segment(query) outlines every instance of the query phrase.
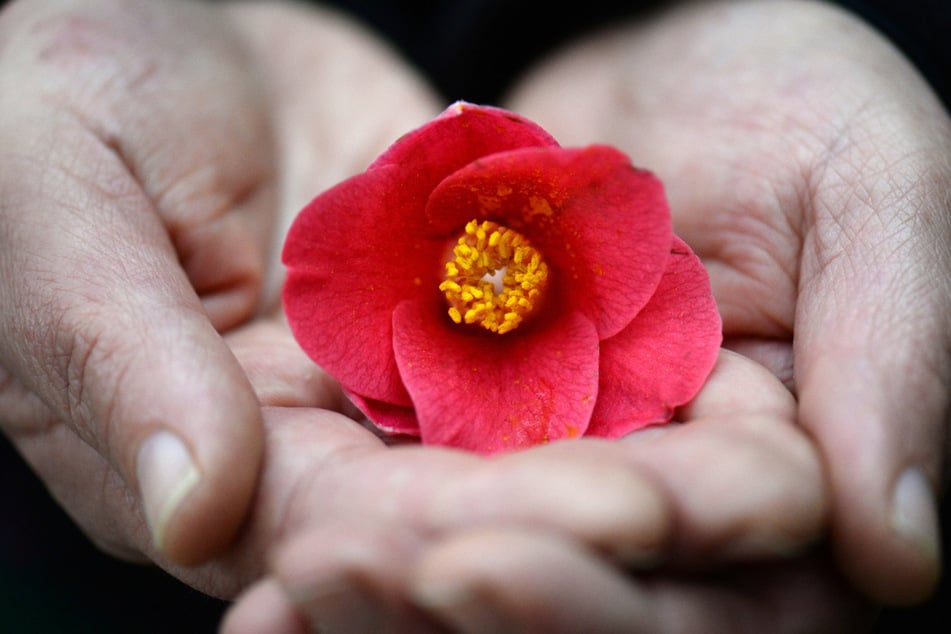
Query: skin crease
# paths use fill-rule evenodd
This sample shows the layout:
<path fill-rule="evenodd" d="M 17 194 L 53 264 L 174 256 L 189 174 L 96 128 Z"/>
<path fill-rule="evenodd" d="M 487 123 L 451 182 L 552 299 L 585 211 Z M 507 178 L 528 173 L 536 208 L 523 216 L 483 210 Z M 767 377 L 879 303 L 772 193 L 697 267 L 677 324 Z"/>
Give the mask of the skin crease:
<path fill-rule="evenodd" d="M 0 304 L 16 307 L 0 319 L 0 425 L 78 524 L 103 548 L 122 557 L 153 560 L 185 582 L 220 597 L 246 590 L 223 626 L 226 631 L 286 631 L 287 624 L 329 623 L 333 631 L 358 631 L 354 618 L 380 618 L 395 631 L 474 630 L 489 622 L 528 632 L 556 622 L 560 611 L 582 613 L 593 597 L 573 589 L 596 587 L 607 609 L 590 612 L 589 631 L 619 631 L 635 623 L 646 631 L 686 631 L 742 615 L 749 631 L 842 631 L 864 619 L 864 605 L 812 550 L 829 511 L 819 454 L 799 427 L 794 403 L 773 376 L 741 356 L 725 352 L 707 389 L 681 418 L 705 424 L 676 426 L 621 442 L 560 443 L 489 461 L 446 450 L 388 446 L 334 410 L 352 414 L 333 384 L 302 355 L 274 309 L 279 278 L 275 246 L 290 216 L 313 194 L 360 169 L 397 136 L 434 116 L 441 107 L 418 79 L 368 36 L 328 14 L 276 5 L 102 2 L 14 2 L 0 14 L 0 109 L 12 124 L 0 130 Z M 181 433 L 200 465 L 202 481 L 174 514 L 157 549 L 143 520 L 135 467 L 137 446 L 157 427 Z M 726 257 L 720 270 L 715 247 L 704 246 L 731 335 L 753 334 L 746 351 L 762 360 L 760 336 L 780 340 L 766 347 L 788 366 L 783 327 L 797 326 L 796 347 L 823 341 L 815 325 L 802 342 L 788 295 L 744 313 Z M 573 77 L 557 57 L 514 94 L 510 104 L 548 128 L 565 144 L 606 140 L 602 130 L 573 130 L 562 116 L 537 105 Z M 933 455 L 942 403 L 928 377 L 913 376 L 923 397 L 903 425 L 920 424 L 920 462 L 934 479 L 942 456 Z M 632 139 L 614 141 L 671 182 L 673 208 L 688 208 L 669 156 L 639 156 Z M 654 46 L 683 41 L 703 21 L 689 11 L 658 22 Z M 896 550 L 870 569 L 896 564 L 920 595 L 930 582 L 913 557 Z M 921 342 L 940 340 L 939 295 L 921 292 Z M 934 271 L 948 270 L 946 255 L 912 222 L 906 247 L 920 242 L 935 253 Z M 907 98 L 930 120 L 937 115 L 926 89 L 911 77 Z M 878 51 L 886 45 L 839 16 L 836 28 Z M 368 609 L 340 614 L 316 587 Z M 824 454 L 834 446 L 835 430 L 810 424 Z M 656 609 L 633 618 L 625 606 L 645 593 Z M 839 561 L 852 574 L 868 557 L 840 550 Z M 947 381 L 947 359 L 933 359 L 938 391 Z M 814 9 L 808 31 L 824 28 L 827 10 Z M 455 597 L 432 593 L 448 577 L 457 583 Z M 884 443 L 869 464 L 895 464 Z M 835 261 L 836 234 L 830 252 L 811 245 L 820 261 Z M 839 518 L 832 527 L 839 538 L 857 530 Z M 814 263 L 807 295 L 823 292 Z M 758 10 L 750 4 L 736 11 L 756 23 Z M 681 232 L 702 245 L 703 228 Z M 573 588 L 553 587 L 551 579 L 573 579 Z M 833 473 L 833 495 L 849 483 Z M 663 466 L 691 455 L 683 470 Z M 730 465 L 694 473 L 690 465 Z M 819 303 L 826 321 L 841 316 Z M 947 231 L 938 215 L 931 231 Z M 742 46 L 734 32 L 722 40 Z M 155 99 L 169 89 L 175 100 Z"/>

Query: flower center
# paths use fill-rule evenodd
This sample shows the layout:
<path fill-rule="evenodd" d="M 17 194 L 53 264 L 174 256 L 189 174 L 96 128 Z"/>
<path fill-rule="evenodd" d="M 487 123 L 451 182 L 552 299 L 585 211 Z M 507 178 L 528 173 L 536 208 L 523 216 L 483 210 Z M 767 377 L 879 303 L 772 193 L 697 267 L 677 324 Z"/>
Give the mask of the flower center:
<path fill-rule="evenodd" d="M 477 324 L 494 333 L 504 334 L 518 327 L 537 305 L 548 280 L 548 268 L 541 255 L 520 233 L 491 221 L 472 220 L 466 225 L 465 230 L 453 248 L 451 258 L 445 263 L 446 275 L 439 288 L 444 294 L 449 305 L 448 314 L 455 323 Z"/>

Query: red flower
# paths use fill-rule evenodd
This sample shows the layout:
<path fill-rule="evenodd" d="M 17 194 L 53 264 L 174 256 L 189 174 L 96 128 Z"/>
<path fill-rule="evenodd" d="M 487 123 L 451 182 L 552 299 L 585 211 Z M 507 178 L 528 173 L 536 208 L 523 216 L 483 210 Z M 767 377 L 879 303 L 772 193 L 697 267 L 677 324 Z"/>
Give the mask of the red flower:
<path fill-rule="evenodd" d="M 684 242 L 674 235 L 661 183 L 651 173 L 633 168 L 625 155 L 610 147 L 563 148 L 537 125 L 502 109 L 457 103 L 431 122 L 399 139 L 365 171 L 316 197 L 298 216 L 288 235 L 283 256 L 288 272 L 283 303 L 293 332 L 303 349 L 337 380 L 372 421 L 384 431 L 420 436 L 422 441 L 490 453 L 585 435 L 616 438 L 640 427 L 670 421 L 675 408 L 695 396 L 714 363 L 721 340 L 720 321 L 705 269 Z"/>

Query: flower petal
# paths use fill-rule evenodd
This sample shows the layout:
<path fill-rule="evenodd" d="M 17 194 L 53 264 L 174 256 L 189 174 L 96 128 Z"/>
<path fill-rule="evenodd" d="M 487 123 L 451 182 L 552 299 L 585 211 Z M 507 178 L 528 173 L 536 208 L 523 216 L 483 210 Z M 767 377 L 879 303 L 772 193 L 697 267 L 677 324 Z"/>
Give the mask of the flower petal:
<path fill-rule="evenodd" d="M 300 212 L 289 231 L 282 256 L 288 271 L 283 294 L 284 308 L 294 336 L 307 354 L 346 388 L 367 397 L 399 405 L 411 405 L 398 373 L 392 349 L 392 311 L 398 303 L 438 286 L 438 262 L 445 244 L 424 239 L 422 206 L 427 192 L 415 187 L 410 168 L 389 165 L 354 177 L 321 194 Z"/>
<path fill-rule="evenodd" d="M 592 146 L 584 148 L 530 148 L 495 154 L 475 161 L 443 180 L 431 196 L 425 209 L 435 234 L 445 234 L 473 219 L 489 219 L 521 232 L 540 250 L 553 272 L 553 282 L 559 285 L 563 298 L 573 309 L 580 310 L 594 323 L 602 340 L 614 335 L 627 325 L 649 300 L 664 270 L 673 234 L 668 207 L 661 182 L 649 172 L 633 168 L 627 156 L 608 146 Z"/>
<path fill-rule="evenodd" d="M 376 427 L 388 434 L 402 434 L 419 437 L 420 432 L 414 409 L 409 407 L 395 405 L 367 398 L 361 395 L 345 390 L 346 395 L 367 417 Z"/>
<path fill-rule="evenodd" d="M 475 105 L 463 102 L 457 102 L 448 108 L 438 117 L 417 129 L 402 136 L 371 164 L 370 170 L 386 165 L 411 165 L 417 170 L 416 178 L 425 181 L 430 189 L 449 174 L 479 158 L 493 153 L 526 147 L 545 146 L 559 146 L 556 140 L 538 125 L 511 112 L 499 108 Z"/>
<path fill-rule="evenodd" d="M 632 323 L 619 334 L 601 343 L 599 397 L 587 435 L 615 438 L 642 427 L 671 420 L 675 408 L 691 400 L 702 386 L 715 362 L 722 339 L 720 318 L 706 271 L 699 259 L 682 240 L 675 236 L 667 268 L 654 296 Z"/>
<path fill-rule="evenodd" d="M 445 319 L 433 319 L 433 305 L 422 302 L 404 302 L 394 312 L 394 347 L 401 374 L 414 402 L 423 442 L 429 444 L 450 445 L 485 454 L 531 446 L 550 441 L 582 435 L 587 428 L 597 395 L 598 341 L 594 325 L 580 313 L 571 314 L 547 327 L 502 336 L 468 332 Z"/>

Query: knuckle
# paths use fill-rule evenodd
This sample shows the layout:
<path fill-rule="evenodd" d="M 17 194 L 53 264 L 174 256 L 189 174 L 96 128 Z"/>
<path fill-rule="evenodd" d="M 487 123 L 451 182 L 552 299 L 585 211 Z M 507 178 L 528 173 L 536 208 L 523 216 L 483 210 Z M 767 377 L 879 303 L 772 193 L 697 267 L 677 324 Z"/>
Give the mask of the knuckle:
<path fill-rule="evenodd" d="M 50 432 L 59 422 L 48 407 L 9 370 L 0 365 L 0 428 L 12 436 L 34 436 Z"/>
<path fill-rule="evenodd" d="M 117 427 L 117 411 L 125 369 L 121 360 L 124 356 L 115 337 L 108 336 L 106 321 L 96 306 L 91 303 L 73 307 L 63 312 L 53 324 L 50 338 L 51 346 L 47 371 L 48 383 L 54 393 L 50 395 L 54 409 L 58 409 L 60 415 L 84 441 L 104 455 L 110 455 L 110 446 Z"/>

